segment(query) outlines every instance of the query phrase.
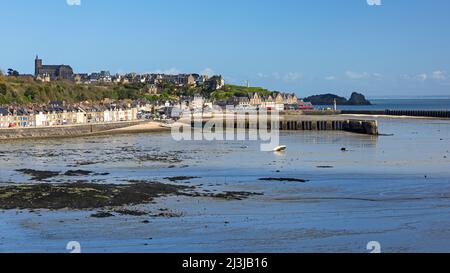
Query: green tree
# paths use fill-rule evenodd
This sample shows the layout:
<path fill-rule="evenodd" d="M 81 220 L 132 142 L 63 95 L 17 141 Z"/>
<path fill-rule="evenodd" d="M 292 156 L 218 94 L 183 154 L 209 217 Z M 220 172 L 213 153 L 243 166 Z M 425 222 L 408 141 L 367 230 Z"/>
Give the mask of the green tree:
<path fill-rule="evenodd" d="M 19 76 L 20 74 L 18 71 L 11 68 L 9 68 L 8 71 L 8 75 L 11 76 Z"/>
<path fill-rule="evenodd" d="M 34 101 L 36 94 L 36 92 L 35 91 L 31 89 L 27 89 L 24 94 L 26 98 L 27 97 L 30 101 Z"/>

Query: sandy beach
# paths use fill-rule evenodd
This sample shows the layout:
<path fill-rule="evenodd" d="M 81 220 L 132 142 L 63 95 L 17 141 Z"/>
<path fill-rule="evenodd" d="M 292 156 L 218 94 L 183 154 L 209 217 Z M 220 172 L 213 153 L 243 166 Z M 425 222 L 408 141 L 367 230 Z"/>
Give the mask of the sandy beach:
<path fill-rule="evenodd" d="M 128 127 L 115 129 L 106 131 L 104 132 L 98 133 L 99 135 L 110 134 L 139 133 L 155 132 L 170 131 L 170 128 L 162 127 L 163 123 L 154 121 L 150 121 L 148 122 Z"/>

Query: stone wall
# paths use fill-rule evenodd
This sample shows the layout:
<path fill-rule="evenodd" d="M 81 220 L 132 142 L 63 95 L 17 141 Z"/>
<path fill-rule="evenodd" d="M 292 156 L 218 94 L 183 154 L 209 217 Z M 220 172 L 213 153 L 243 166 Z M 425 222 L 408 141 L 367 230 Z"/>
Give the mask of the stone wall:
<path fill-rule="evenodd" d="M 69 137 L 91 135 L 104 132 L 110 130 L 129 127 L 143 123 L 144 121 L 135 121 L 131 122 L 123 122 L 111 123 L 97 124 L 75 125 L 61 126 L 47 127 L 25 128 L 16 128 L 0 129 L 0 139 L 12 139 L 35 138 Z"/>

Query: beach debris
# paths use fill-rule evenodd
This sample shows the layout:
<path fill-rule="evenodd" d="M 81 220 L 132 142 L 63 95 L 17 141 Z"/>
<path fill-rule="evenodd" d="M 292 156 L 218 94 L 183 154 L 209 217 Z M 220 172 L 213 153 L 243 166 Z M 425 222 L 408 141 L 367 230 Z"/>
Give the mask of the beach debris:
<path fill-rule="evenodd" d="M 341 148 L 342 153 L 343 152 L 347 152 L 348 151 L 347 148 L 343 147 L 344 148 Z"/>
<path fill-rule="evenodd" d="M 270 181 L 287 182 L 296 182 L 305 183 L 310 181 L 308 180 L 302 179 L 290 178 L 261 178 L 258 180 L 263 181 Z"/>

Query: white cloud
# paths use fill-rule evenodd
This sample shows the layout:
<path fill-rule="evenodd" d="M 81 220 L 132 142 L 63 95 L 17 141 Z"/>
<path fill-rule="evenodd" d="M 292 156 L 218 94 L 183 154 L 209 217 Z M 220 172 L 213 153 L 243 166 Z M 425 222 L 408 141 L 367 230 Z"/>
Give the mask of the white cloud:
<path fill-rule="evenodd" d="M 302 77 L 303 77 L 301 73 L 295 72 L 290 72 L 285 75 L 284 75 L 283 79 L 286 81 L 296 81 L 302 79 Z"/>
<path fill-rule="evenodd" d="M 215 71 L 213 69 L 209 68 L 205 68 L 202 72 L 199 73 L 202 75 L 206 75 L 211 76 L 215 75 Z"/>
<path fill-rule="evenodd" d="M 380 0 L 367 0 L 367 4 L 370 6 L 380 6 L 382 5 L 382 1 Z"/>
<path fill-rule="evenodd" d="M 346 74 L 347 77 L 351 79 L 363 79 L 368 78 L 370 77 L 369 73 L 365 72 L 359 72 L 347 71 Z"/>
<path fill-rule="evenodd" d="M 260 78 L 266 78 L 266 75 L 260 72 L 258 74 L 257 72 L 257 77 Z"/>
<path fill-rule="evenodd" d="M 405 80 L 408 80 L 419 81 L 423 82 L 431 80 L 438 81 L 444 81 L 448 79 L 448 75 L 446 71 L 438 70 L 437 70 L 430 73 L 423 73 L 415 75 L 406 74 L 401 77 Z"/>
<path fill-rule="evenodd" d="M 81 4 L 81 0 L 66 0 L 67 5 L 72 6 L 80 6 Z"/>
<path fill-rule="evenodd" d="M 428 75 L 426 73 L 422 73 L 422 74 L 417 75 L 417 79 L 419 79 L 421 81 L 426 81 L 428 79 Z"/>
<path fill-rule="evenodd" d="M 181 71 L 175 68 L 169 68 L 171 69 L 163 70 L 157 70 L 152 73 L 158 74 L 175 75 L 181 74 Z"/>
<path fill-rule="evenodd" d="M 447 78 L 447 73 L 445 71 L 441 71 L 440 70 L 432 72 L 431 77 L 432 78 L 436 80 L 446 80 Z"/>
<path fill-rule="evenodd" d="M 374 78 L 379 79 L 383 77 L 383 75 L 379 73 L 360 72 L 348 71 L 345 73 L 348 78 L 353 80 L 366 79 Z"/>
<path fill-rule="evenodd" d="M 336 76 L 332 76 L 334 75 L 325 77 L 325 80 L 330 81 L 336 80 Z"/>
<path fill-rule="evenodd" d="M 289 72 L 283 75 L 278 72 L 274 72 L 270 74 L 266 74 L 259 72 L 261 73 L 257 73 L 257 77 L 263 79 L 269 79 L 287 81 L 295 81 L 300 80 L 304 77 L 303 76 L 301 73 L 297 72 Z"/>

